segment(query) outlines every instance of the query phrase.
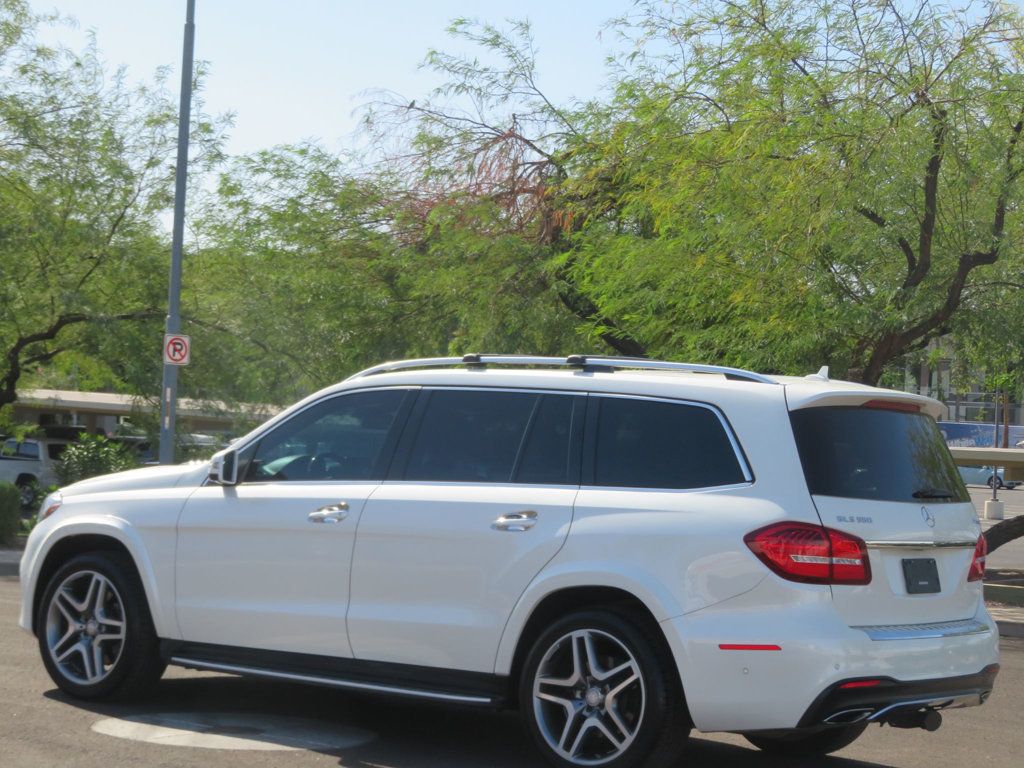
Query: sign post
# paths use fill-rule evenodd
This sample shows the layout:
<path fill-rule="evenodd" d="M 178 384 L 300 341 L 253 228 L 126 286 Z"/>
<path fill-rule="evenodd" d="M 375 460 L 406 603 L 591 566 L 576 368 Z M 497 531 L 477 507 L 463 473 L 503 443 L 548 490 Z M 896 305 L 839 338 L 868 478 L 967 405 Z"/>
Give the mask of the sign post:
<path fill-rule="evenodd" d="M 185 196 L 186 190 L 193 68 L 195 0 L 186 0 L 186 18 L 184 33 L 175 186 L 174 212 L 172 230 L 172 247 L 164 355 L 159 447 L 159 460 L 161 464 L 171 464 L 174 460 L 175 412 L 177 396 L 177 366 L 188 364 L 190 353 L 188 338 L 180 335 L 180 299 Z M 175 362 L 168 346 L 173 342 L 175 354 L 179 353 L 181 339 L 184 339 L 184 362 Z"/>

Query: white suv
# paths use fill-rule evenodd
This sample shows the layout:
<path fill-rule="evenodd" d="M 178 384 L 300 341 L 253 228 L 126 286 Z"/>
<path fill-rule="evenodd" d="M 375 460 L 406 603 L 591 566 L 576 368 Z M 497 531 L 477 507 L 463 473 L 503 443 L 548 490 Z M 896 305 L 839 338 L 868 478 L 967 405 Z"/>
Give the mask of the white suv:
<path fill-rule="evenodd" d="M 974 510 L 934 421 L 942 405 L 925 397 L 829 380 L 826 371 L 800 379 L 709 366 L 604 357 L 543 358 L 473 355 L 383 364 L 309 397 L 221 452 L 208 464 L 143 469 L 81 482 L 47 498 L 21 563 L 22 627 L 36 634 L 45 667 L 62 690 L 86 698 L 146 691 L 169 664 L 471 705 L 518 707 L 538 748 L 556 766 L 670 765 L 692 729 L 739 732 L 763 750 L 791 754 L 825 754 L 851 743 L 871 723 L 935 729 L 943 709 L 983 703 L 998 671 L 997 631 L 981 600 L 985 550 Z"/>

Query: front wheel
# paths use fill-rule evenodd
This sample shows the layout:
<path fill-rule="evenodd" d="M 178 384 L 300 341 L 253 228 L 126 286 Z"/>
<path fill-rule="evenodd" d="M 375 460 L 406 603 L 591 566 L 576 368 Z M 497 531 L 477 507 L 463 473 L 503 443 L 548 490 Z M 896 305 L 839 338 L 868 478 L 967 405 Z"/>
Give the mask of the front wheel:
<path fill-rule="evenodd" d="M 613 611 L 595 610 L 571 614 L 545 630 L 530 648 L 520 679 L 519 705 L 529 733 L 548 761 L 556 767 L 603 766 L 610 768 L 675 765 L 683 751 L 691 726 L 671 656 L 661 639 L 640 620 Z"/>
<path fill-rule="evenodd" d="M 796 732 L 777 736 L 743 734 L 749 742 L 763 751 L 774 755 L 788 757 L 820 757 L 841 750 L 855 741 L 867 729 L 867 724 L 852 725 L 832 728 L 811 733 Z"/>
<path fill-rule="evenodd" d="M 75 557 L 59 568 L 50 580 L 41 600 L 36 624 L 40 651 L 46 668 L 54 682 L 64 691 L 79 698 L 96 699 L 111 696 L 131 696 L 148 691 L 160 677 L 165 667 L 160 657 L 158 642 L 142 586 L 130 560 L 120 553 L 98 552 Z"/>

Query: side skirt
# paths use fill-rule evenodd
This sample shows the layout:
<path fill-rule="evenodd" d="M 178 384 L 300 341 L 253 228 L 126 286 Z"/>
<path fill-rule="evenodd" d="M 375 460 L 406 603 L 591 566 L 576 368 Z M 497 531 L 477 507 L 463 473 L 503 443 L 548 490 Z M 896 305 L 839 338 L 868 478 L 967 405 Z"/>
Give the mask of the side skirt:
<path fill-rule="evenodd" d="M 464 705 L 502 708 L 507 702 L 509 681 L 507 676 L 412 665 L 188 642 L 161 639 L 161 655 L 168 664 L 187 668 L 304 683 L 390 696 L 396 696 Z"/>

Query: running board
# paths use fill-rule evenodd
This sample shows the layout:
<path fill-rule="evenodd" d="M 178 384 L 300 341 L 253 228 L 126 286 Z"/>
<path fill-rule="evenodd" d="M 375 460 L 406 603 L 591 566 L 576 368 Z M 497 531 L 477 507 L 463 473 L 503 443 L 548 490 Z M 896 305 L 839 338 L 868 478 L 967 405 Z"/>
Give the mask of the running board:
<path fill-rule="evenodd" d="M 169 664 L 186 668 L 308 684 L 389 696 L 395 696 L 454 704 L 498 708 L 505 703 L 508 679 L 498 675 L 408 665 L 243 648 L 161 640 L 162 655 Z"/>

